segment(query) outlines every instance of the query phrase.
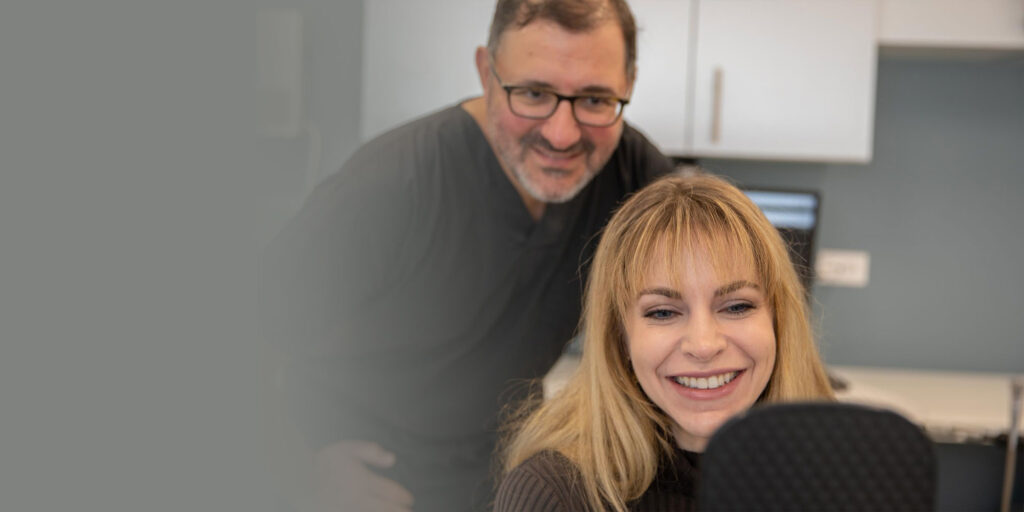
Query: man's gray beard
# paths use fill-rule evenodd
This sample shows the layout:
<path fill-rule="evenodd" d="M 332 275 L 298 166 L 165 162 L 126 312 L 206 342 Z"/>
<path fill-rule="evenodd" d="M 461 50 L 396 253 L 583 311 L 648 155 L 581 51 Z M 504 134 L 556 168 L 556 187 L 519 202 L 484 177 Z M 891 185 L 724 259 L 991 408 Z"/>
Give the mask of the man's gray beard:
<path fill-rule="evenodd" d="M 520 138 L 514 148 L 507 148 L 496 142 L 499 138 L 495 137 L 493 146 L 495 155 L 505 168 L 511 169 L 513 175 L 523 189 L 533 198 L 544 203 L 559 204 L 568 202 L 581 192 L 604 166 L 607 161 L 593 169 L 588 168 L 583 178 L 569 190 L 562 194 L 552 197 L 543 193 L 528 180 L 523 168 L 527 153 L 532 142 Z M 502 132 L 498 122 L 499 114 L 489 102 L 487 106 L 489 131 L 495 134 Z M 588 161 L 593 153 L 592 143 L 584 142 L 592 147 L 585 148 L 586 157 Z"/>
<path fill-rule="evenodd" d="M 592 169 L 588 168 L 585 175 L 570 189 L 560 194 L 552 195 L 545 194 L 530 181 L 523 169 L 523 165 L 512 165 L 513 172 L 523 189 L 536 200 L 546 203 L 553 204 L 559 204 L 568 202 L 578 195 L 592 180 L 600 169 Z"/>

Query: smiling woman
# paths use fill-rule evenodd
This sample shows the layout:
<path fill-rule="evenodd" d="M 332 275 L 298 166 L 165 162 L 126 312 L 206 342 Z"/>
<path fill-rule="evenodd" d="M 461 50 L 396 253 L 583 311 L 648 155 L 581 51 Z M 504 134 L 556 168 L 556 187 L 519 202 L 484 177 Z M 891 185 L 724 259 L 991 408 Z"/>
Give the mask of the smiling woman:
<path fill-rule="evenodd" d="M 776 352 L 771 308 L 752 262 L 740 256 L 736 259 L 741 262 L 720 273 L 709 262 L 713 260 L 704 248 L 691 252 L 675 248 L 661 248 L 663 252 L 651 261 L 643 289 L 636 300 L 624 313 L 625 338 L 633 371 L 646 396 L 672 420 L 670 427 L 676 443 L 685 450 L 702 452 L 711 435 L 726 420 L 753 405 L 766 387 L 774 365 Z M 667 265 L 670 251 L 686 255 L 680 268 Z M 727 254 L 743 254 L 733 250 Z"/>
<path fill-rule="evenodd" d="M 512 422 L 503 454 L 505 474 L 498 492 L 495 510 L 683 510 L 693 508 L 700 454 L 710 437 L 727 419 L 759 403 L 804 400 L 829 400 L 833 397 L 808 324 L 804 292 L 781 237 L 756 206 L 734 186 L 715 176 L 669 176 L 643 189 L 623 204 L 607 226 L 595 254 L 586 293 L 583 322 L 584 346 L 580 367 L 560 393 Z"/>

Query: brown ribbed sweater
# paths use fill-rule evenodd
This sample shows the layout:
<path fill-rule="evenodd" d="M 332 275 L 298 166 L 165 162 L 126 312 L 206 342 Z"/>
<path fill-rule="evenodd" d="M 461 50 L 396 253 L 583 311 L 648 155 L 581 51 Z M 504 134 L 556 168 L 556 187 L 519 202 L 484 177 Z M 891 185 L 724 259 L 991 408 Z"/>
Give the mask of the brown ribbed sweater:
<path fill-rule="evenodd" d="M 568 459 L 558 452 L 545 451 L 534 455 L 512 470 L 502 481 L 496 497 L 494 512 L 577 512 L 591 510 L 586 501 L 578 468 Z M 695 495 L 699 473 L 699 454 L 676 450 L 671 461 L 663 462 L 655 479 L 645 493 L 638 499 L 627 504 L 630 511 L 637 512 L 672 511 L 690 511 L 695 509 Z"/>

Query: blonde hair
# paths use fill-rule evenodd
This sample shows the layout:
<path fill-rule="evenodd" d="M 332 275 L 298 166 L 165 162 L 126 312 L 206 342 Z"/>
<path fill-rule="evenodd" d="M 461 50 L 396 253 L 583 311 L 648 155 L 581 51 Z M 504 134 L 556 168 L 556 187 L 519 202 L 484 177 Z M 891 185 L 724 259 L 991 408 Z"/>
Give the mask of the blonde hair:
<path fill-rule="evenodd" d="M 655 478 L 660 460 L 672 453 L 671 420 L 648 399 L 632 374 L 624 341 L 623 314 L 635 299 L 652 260 L 667 256 L 661 247 L 681 247 L 684 253 L 666 251 L 669 265 L 701 248 L 717 271 L 741 258 L 750 258 L 772 309 L 777 347 L 775 366 L 759 402 L 832 399 L 832 393 L 809 326 L 804 289 L 788 257 L 787 248 L 776 229 L 739 189 L 718 177 L 705 174 L 693 176 L 668 175 L 643 189 L 621 205 L 604 230 L 590 269 L 581 324 L 584 341 L 581 365 L 561 392 L 512 424 L 514 429 L 504 444 L 503 471 L 507 473 L 531 456 L 543 450 L 556 450 L 574 463 L 581 473 L 583 491 L 592 509 L 626 510 L 626 503 L 642 496 Z"/>

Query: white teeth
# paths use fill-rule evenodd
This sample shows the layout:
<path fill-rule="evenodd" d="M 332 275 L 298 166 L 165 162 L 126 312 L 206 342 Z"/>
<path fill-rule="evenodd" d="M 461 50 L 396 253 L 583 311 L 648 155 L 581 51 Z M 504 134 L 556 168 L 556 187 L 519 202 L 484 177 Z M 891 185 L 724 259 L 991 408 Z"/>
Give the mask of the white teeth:
<path fill-rule="evenodd" d="M 688 388 L 697 389 L 715 389 L 727 384 L 733 380 L 739 372 L 735 371 L 705 378 L 675 377 L 674 380 L 681 385 Z"/>

